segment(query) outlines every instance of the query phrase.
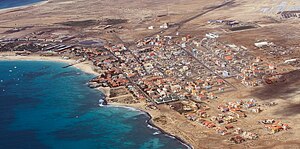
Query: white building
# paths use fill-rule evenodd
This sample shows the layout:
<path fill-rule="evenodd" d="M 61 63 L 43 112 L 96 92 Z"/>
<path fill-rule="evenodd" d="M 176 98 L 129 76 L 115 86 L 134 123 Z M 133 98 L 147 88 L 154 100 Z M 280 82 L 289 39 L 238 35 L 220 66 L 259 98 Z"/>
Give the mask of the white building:
<path fill-rule="evenodd" d="M 167 29 L 168 27 L 168 23 L 165 23 L 159 27 L 162 29 Z"/>
<path fill-rule="evenodd" d="M 212 33 L 207 33 L 206 36 L 207 38 L 214 39 L 219 37 L 219 35 Z"/>
<path fill-rule="evenodd" d="M 266 47 L 264 46 L 269 46 L 269 43 L 267 42 L 257 42 L 259 43 L 255 43 L 254 45 L 259 48 Z"/>

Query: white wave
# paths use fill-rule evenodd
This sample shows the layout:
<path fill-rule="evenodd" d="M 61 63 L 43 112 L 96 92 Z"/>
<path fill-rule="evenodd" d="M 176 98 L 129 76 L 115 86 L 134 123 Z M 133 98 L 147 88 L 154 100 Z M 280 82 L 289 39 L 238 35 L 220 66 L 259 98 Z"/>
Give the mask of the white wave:
<path fill-rule="evenodd" d="M 149 124 L 146 126 L 151 129 L 158 130 L 159 130 L 159 129 Z"/>
<path fill-rule="evenodd" d="M 189 149 L 192 149 L 191 146 L 190 146 L 187 144 L 183 142 L 181 141 L 183 140 L 179 140 L 174 136 L 167 134 L 164 135 L 166 136 L 173 139 L 177 139 L 181 144 L 185 146 Z"/>
<path fill-rule="evenodd" d="M 127 109 L 131 111 L 134 111 L 142 113 L 140 114 L 144 114 L 146 113 L 136 108 L 126 106 L 116 105 L 107 105 L 107 107 L 121 108 Z"/>
<path fill-rule="evenodd" d="M 120 108 L 124 108 L 132 111 L 136 111 L 142 113 L 140 114 L 144 114 L 148 116 L 146 113 L 146 112 L 143 111 L 132 107 L 117 105 L 107 105 L 102 107 L 109 107 Z M 154 135 L 157 135 L 162 133 L 158 128 L 153 126 L 149 124 L 147 124 L 147 127 L 154 130 L 158 130 L 152 134 Z M 185 143 L 180 140 L 178 140 L 181 144 L 185 146 L 189 149 L 192 149 L 189 145 Z M 170 138 L 175 139 L 177 138 L 173 136 L 168 134 L 166 134 L 164 135 Z M 147 119 L 146 124 L 148 121 Z"/>
<path fill-rule="evenodd" d="M 170 138 L 175 139 L 176 139 L 174 136 L 167 134 L 164 135 L 168 137 Z"/>
<path fill-rule="evenodd" d="M 180 141 L 181 144 L 185 146 L 189 149 L 192 149 L 190 145 L 189 147 L 189 145 L 184 143 Z"/>

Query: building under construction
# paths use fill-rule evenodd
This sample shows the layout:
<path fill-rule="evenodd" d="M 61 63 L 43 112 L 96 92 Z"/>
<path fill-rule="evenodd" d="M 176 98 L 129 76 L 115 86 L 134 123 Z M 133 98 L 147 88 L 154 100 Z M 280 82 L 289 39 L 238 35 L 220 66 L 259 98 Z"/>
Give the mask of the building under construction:
<path fill-rule="evenodd" d="M 289 18 L 300 18 L 300 10 L 296 11 L 285 11 L 277 13 L 280 14 L 282 18 L 288 19 Z"/>

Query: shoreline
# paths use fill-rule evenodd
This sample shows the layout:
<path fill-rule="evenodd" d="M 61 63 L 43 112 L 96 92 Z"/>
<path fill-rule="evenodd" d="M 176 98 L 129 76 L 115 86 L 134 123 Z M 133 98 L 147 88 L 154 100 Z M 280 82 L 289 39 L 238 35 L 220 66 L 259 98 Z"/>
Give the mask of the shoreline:
<path fill-rule="evenodd" d="M 0 8 L 0 13 L 5 13 L 11 11 L 15 11 L 28 8 L 31 7 L 35 7 L 43 5 L 49 2 L 51 0 L 41 0 L 43 1 L 28 4 L 24 5 L 17 6 L 5 8 Z"/>
<path fill-rule="evenodd" d="M 69 59 L 67 60 L 57 56 L 49 57 L 42 57 L 37 55 L 23 56 L 19 56 L 11 55 L 15 53 L 9 53 L 6 55 L 2 53 L 0 56 L 0 61 L 51 61 L 64 63 L 69 64 L 75 63 L 76 60 L 72 59 Z M 98 73 L 94 71 L 89 61 L 87 61 L 73 65 L 76 68 L 81 70 L 82 71 L 86 73 L 95 75 L 99 75 Z"/>
<path fill-rule="evenodd" d="M 156 128 L 162 133 L 172 137 L 177 140 L 189 149 L 193 149 L 193 146 L 185 141 L 181 138 L 177 136 L 171 134 L 167 132 L 161 128 L 155 125 L 152 120 L 153 118 L 150 113 L 147 112 L 142 110 L 142 111 L 146 113 L 146 115 L 150 118 L 145 122 L 150 125 L 151 125 L 151 126 Z"/>
<path fill-rule="evenodd" d="M 135 104 L 130 106 L 130 104 L 114 103 L 108 103 L 107 107 L 113 107 L 130 108 L 130 109 L 133 108 L 135 110 L 142 112 L 149 118 L 146 122 L 146 124 L 150 125 L 150 126 L 155 128 L 163 134 L 164 134 L 175 139 L 181 143 L 189 149 L 193 149 L 194 147 L 192 145 L 185 141 L 181 138 L 166 131 L 162 128 L 156 125 L 155 124 L 152 120 L 153 120 L 153 116 L 148 112 L 150 111 L 143 110 L 139 105 L 139 104 L 143 104 L 144 103 Z M 135 105 L 137 106 L 134 106 Z"/>
<path fill-rule="evenodd" d="M 150 111 L 147 111 L 142 108 L 143 104 L 145 104 L 144 102 L 140 103 L 129 105 L 131 104 L 116 103 L 112 102 L 114 103 L 108 103 L 107 107 L 111 106 L 112 107 L 131 108 L 132 108 L 138 111 L 142 112 L 148 116 L 150 118 L 145 123 L 157 129 L 162 133 L 167 135 L 170 137 L 172 137 L 181 143 L 189 149 L 193 149 L 193 146 L 189 143 L 183 139 L 166 131 L 162 128 L 156 125 L 153 121 L 153 116 Z M 1 54 L 0 55 L 0 62 L 3 61 L 49 61 L 63 63 L 70 64 L 75 62 L 75 60 L 73 59 L 66 60 L 56 56 L 52 57 L 43 57 L 36 55 L 25 56 L 21 56 L 11 55 L 15 53 L 3 53 Z M 89 61 L 85 61 L 85 62 L 74 65 L 72 66 L 86 73 L 94 75 L 99 75 L 98 73 L 93 70 L 91 65 Z M 102 92 L 99 90 L 98 90 L 98 91 Z"/>

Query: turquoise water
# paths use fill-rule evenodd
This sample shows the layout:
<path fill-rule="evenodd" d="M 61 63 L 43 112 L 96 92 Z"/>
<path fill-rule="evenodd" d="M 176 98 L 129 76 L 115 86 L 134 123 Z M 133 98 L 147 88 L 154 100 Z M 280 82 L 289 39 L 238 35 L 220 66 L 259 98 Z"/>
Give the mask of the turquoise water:
<path fill-rule="evenodd" d="M 42 0 L 0 0 L 0 9 L 7 8 L 15 7 L 20 6 L 31 4 L 38 2 L 44 1 Z"/>
<path fill-rule="evenodd" d="M 0 61 L 0 149 L 35 149 L 47 148 L 60 149 L 128 149 L 165 149 L 188 148 L 177 140 L 162 133 L 156 129 L 150 128 L 146 121 L 150 118 L 144 113 L 133 109 L 117 107 L 98 107 L 98 100 L 103 97 L 101 93 L 95 90 L 90 89 L 86 86 L 86 82 L 93 77 L 75 68 L 60 68 L 67 64 L 51 62 L 13 61 Z"/>

